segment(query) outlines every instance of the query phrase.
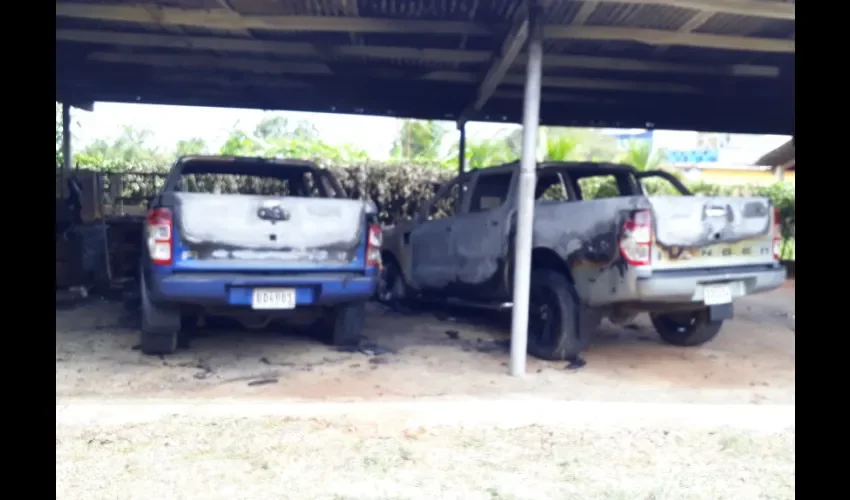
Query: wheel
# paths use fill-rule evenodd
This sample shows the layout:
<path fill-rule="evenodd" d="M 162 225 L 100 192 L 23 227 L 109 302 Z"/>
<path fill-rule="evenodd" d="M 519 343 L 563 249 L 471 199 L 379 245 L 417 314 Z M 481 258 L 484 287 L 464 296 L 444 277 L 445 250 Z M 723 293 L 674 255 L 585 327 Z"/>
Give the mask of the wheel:
<path fill-rule="evenodd" d="M 143 275 L 140 280 L 140 289 L 142 322 L 140 338 L 141 350 L 144 354 L 153 355 L 160 355 L 171 354 L 176 351 L 181 325 L 181 316 L 179 310 L 162 307 L 154 304 L 150 298 L 144 277 Z"/>
<path fill-rule="evenodd" d="M 545 360 L 560 361 L 574 359 L 588 346 L 590 336 L 598 323 L 594 314 L 580 305 L 577 294 L 574 287 L 562 273 L 548 269 L 540 269 L 532 271 L 530 297 L 528 343 L 528 353 Z"/>
<path fill-rule="evenodd" d="M 358 302 L 335 306 L 315 324 L 314 328 L 318 329 L 320 334 L 329 344 L 339 347 L 351 347 L 359 345 L 365 322 L 365 302 Z"/>
<path fill-rule="evenodd" d="M 672 345 L 688 347 L 701 345 L 713 339 L 719 332 L 722 326 L 723 321 L 708 322 L 708 309 L 695 311 L 655 314 L 650 314 L 651 321 L 655 329 L 663 340 Z"/>

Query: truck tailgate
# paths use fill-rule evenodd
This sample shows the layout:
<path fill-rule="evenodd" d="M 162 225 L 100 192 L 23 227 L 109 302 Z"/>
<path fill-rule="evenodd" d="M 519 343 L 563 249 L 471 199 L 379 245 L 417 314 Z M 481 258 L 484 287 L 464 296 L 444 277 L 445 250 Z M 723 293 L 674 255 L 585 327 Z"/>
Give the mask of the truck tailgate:
<path fill-rule="evenodd" d="M 769 264 L 774 261 L 773 248 L 773 212 L 770 199 L 761 197 L 711 197 L 689 196 L 648 197 L 653 212 L 654 240 L 652 258 L 652 269 L 678 269 Z"/>
<path fill-rule="evenodd" d="M 175 268 L 197 267 L 194 263 L 200 262 L 224 269 L 246 265 L 278 267 L 283 264 L 298 267 L 313 264 L 336 267 L 352 266 L 365 239 L 367 205 L 363 201 L 342 199 L 215 194 L 175 193 L 176 235 Z"/>

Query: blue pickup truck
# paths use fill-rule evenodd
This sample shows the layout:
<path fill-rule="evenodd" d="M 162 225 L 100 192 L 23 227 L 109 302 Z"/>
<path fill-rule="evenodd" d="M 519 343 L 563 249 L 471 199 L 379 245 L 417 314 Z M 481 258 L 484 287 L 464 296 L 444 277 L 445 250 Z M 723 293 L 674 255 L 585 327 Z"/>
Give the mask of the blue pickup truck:
<path fill-rule="evenodd" d="M 275 319 L 304 319 L 336 346 L 356 345 L 364 325 L 364 305 L 375 292 L 380 272 L 381 227 L 377 223 L 375 206 L 371 202 L 347 199 L 341 186 L 329 171 L 307 161 L 211 156 L 192 156 L 180 158 L 174 165 L 162 189 L 150 202 L 145 228 L 139 280 L 142 308 L 141 351 L 147 354 L 169 354 L 175 352 L 181 332 L 203 315 L 228 315 L 248 325 L 264 325 Z"/>

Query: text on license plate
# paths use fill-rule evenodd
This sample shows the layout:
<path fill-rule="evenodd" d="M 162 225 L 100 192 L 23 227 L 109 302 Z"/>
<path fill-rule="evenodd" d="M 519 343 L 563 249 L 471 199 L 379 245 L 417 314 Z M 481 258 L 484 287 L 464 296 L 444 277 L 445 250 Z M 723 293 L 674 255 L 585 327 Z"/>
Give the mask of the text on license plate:
<path fill-rule="evenodd" d="M 705 285 L 703 288 L 703 300 L 706 305 L 717 305 L 731 303 L 733 297 L 732 290 L 732 286 L 728 284 L 723 284 L 721 285 Z"/>
<path fill-rule="evenodd" d="M 252 309 L 294 309 L 296 306 L 296 296 L 295 289 L 279 288 L 262 288 L 258 289 L 254 289 L 252 295 Z"/>

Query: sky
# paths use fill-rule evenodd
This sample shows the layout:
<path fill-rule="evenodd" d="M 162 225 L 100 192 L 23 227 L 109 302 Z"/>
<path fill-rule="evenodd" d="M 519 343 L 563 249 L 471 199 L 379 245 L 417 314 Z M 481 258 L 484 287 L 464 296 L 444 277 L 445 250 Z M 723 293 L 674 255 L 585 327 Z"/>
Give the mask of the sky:
<path fill-rule="evenodd" d="M 72 108 L 72 120 L 80 125 L 74 129 L 76 148 L 82 148 L 95 139 L 111 139 L 117 137 L 125 124 L 153 132 L 151 145 L 166 151 L 172 151 L 180 139 L 203 138 L 212 152 L 218 150 L 235 126 L 251 132 L 257 123 L 268 115 L 283 115 L 291 121 L 308 120 L 317 128 L 323 141 L 334 146 L 350 144 L 364 150 L 374 159 L 387 159 L 401 123 L 395 118 L 356 115 L 292 112 L 268 112 L 256 110 L 139 104 L 96 103 L 92 113 Z M 758 136 L 736 135 L 736 140 L 727 148 L 723 157 L 736 164 L 749 164 L 764 154 L 787 141 L 789 136 Z M 690 149 L 696 147 L 696 132 L 658 131 L 654 134 L 656 146 L 667 149 Z M 498 137 L 518 125 L 494 123 L 468 123 L 466 136 L 471 140 Z M 455 125 L 451 122 L 444 122 L 446 128 L 451 131 Z"/>

